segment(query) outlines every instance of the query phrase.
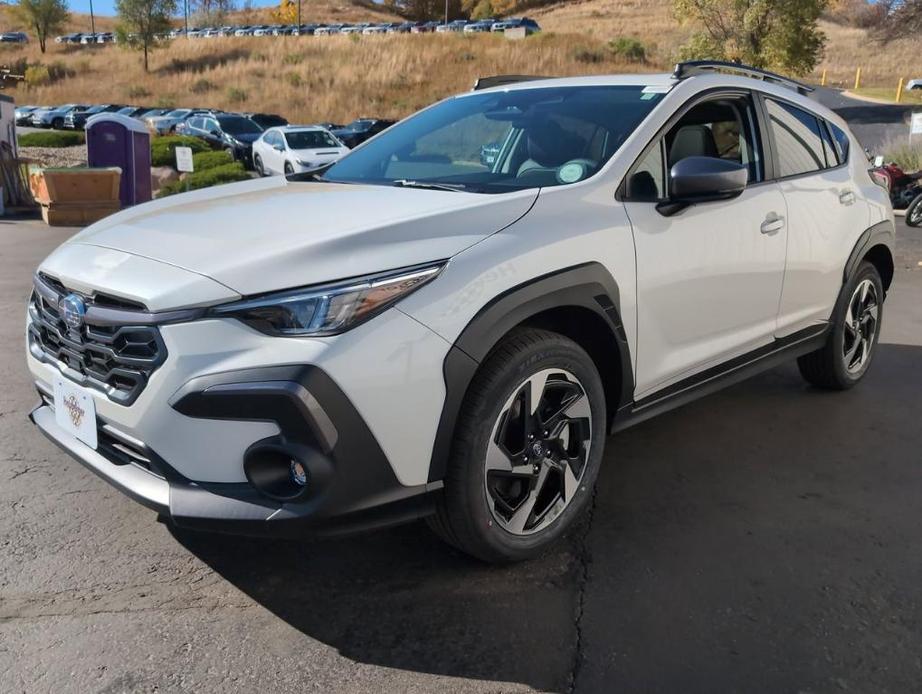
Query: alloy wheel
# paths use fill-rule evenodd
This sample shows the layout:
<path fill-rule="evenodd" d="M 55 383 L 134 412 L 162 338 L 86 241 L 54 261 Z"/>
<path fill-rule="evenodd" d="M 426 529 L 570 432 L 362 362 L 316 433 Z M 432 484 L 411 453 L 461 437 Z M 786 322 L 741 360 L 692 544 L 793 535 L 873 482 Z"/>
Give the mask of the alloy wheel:
<path fill-rule="evenodd" d="M 494 520 L 507 531 L 515 535 L 531 535 L 549 526 L 570 504 L 580 488 L 591 446 L 591 408 L 587 393 L 577 378 L 567 371 L 556 369 L 545 369 L 532 375 L 515 389 L 504 405 L 493 427 L 485 458 L 485 489 L 489 507 Z"/>
<path fill-rule="evenodd" d="M 852 374 L 859 373 L 868 361 L 876 338 L 879 310 L 879 304 L 876 286 L 871 279 L 864 279 L 857 286 L 849 302 L 845 317 L 843 348 L 843 357 L 847 373 Z"/>

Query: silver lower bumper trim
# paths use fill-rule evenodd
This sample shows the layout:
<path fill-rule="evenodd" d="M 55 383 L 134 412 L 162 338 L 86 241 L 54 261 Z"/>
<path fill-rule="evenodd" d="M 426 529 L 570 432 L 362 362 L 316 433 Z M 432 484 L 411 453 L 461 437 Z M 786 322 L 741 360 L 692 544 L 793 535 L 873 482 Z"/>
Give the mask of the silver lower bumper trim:
<path fill-rule="evenodd" d="M 135 500 L 158 512 L 167 513 L 169 509 L 170 486 L 167 481 L 133 465 L 116 465 L 59 427 L 56 421 L 53 409 L 45 404 L 35 409 L 30 416 L 35 425 L 53 442 L 93 472 Z"/>

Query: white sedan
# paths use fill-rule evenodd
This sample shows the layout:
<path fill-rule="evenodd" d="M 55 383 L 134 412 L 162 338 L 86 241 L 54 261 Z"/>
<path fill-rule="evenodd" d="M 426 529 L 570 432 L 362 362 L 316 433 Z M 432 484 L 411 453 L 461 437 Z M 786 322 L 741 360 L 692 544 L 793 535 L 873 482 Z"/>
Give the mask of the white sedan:
<path fill-rule="evenodd" d="M 289 174 L 311 170 L 335 162 L 350 150 L 328 130 L 320 126 L 286 126 L 267 129 L 253 144 L 253 166 L 260 175 Z"/>

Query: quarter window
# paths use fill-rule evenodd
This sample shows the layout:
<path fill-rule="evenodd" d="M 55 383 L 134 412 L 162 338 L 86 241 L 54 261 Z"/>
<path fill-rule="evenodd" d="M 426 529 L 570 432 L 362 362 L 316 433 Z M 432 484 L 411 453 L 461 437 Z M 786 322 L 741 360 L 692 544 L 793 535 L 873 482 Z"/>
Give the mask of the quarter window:
<path fill-rule="evenodd" d="M 834 124 L 828 123 L 829 127 L 832 133 L 838 156 L 838 160 L 840 164 L 846 162 L 848 158 L 849 148 L 849 139 L 847 134 L 840 128 Z"/>
<path fill-rule="evenodd" d="M 778 163 L 778 176 L 782 178 L 821 170 L 838 163 L 833 159 L 832 163 L 827 162 L 828 143 L 824 141 L 822 123 L 813 115 L 799 108 L 768 99 L 766 103 L 771 128 L 774 138 Z"/>

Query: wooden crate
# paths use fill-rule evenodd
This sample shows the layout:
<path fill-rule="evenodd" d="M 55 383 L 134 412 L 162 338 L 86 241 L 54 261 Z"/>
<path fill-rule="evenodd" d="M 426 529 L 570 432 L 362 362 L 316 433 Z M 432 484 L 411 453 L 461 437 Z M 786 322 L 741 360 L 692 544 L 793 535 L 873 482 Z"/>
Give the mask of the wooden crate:
<path fill-rule="evenodd" d="M 118 198 L 114 201 L 98 203 L 60 203 L 42 204 L 41 208 L 44 221 L 51 226 L 86 226 L 120 210 L 120 204 Z"/>
<path fill-rule="evenodd" d="M 41 169 L 30 174 L 30 186 L 35 200 L 43 205 L 52 204 L 89 203 L 118 203 L 121 172 L 118 168 L 93 169 L 89 168 L 75 168 L 73 169 Z"/>

